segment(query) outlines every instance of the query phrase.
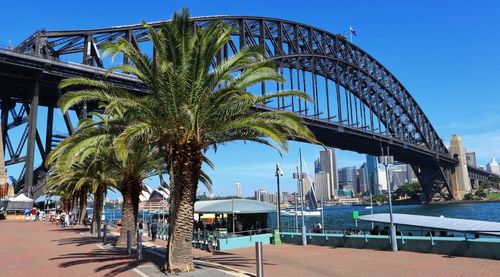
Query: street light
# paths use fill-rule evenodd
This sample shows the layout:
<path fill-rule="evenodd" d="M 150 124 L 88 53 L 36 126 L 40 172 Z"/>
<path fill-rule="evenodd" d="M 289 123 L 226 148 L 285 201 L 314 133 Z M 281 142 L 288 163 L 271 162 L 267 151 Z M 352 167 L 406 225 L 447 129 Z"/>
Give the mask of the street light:
<path fill-rule="evenodd" d="M 299 191 L 300 189 L 301 205 L 301 209 L 302 217 L 301 215 L 302 224 L 301 228 L 302 238 L 302 245 L 305 246 L 307 245 L 306 234 L 306 229 L 304 215 L 304 202 L 303 181 L 303 176 L 304 178 L 302 171 L 302 159 L 301 150 L 299 147 L 299 154 L 300 160 L 299 164 L 300 168 L 300 172 L 298 168 L 297 170 L 298 172 L 293 174 L 295 180 L 296 179 L 297 179 L 300 186 Z M 296 217 L 297 215 L 297 208 L 296 210 Z"/>
<path fill-rule="evenodd" d="M 276 166 L 276 170 L 275 174 L 277 182 L 277 226 L 278 232 L 280 229 L 281 218 L 280 207 L 281 201 L 280 184 L 279 177 L 284 175 L 284 174 L 279 165 L 279 163 L 277 163 Z"/>
<path fill-rule="evenodd" d="M 391 241 L 392 251 L 397 253 L 398 249 L 396 235 L 396 230 L 394 225 L 393 216 L 392 203 L 391 186 L 389 180 L 388 169 L 388 165 L 390 164 L 394 164 L 394 157 L 389 155 L 389 147 L 387 147 L 386 155 L 385 156 L 383 152 L 383 148 L 381 149 L 382 151 L 382 156 L 379 157 L 379 163 L 383 163 L 385 167 L 386 179 L 388 190 L 389 205 L 390 221 Z"/>

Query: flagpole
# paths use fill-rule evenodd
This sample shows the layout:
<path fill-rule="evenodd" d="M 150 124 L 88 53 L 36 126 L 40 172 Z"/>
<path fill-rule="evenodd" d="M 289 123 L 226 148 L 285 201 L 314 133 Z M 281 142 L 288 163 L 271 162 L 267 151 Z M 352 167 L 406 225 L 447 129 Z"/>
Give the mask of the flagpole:
<path fill-rule="evenodd" d="M 352 26 L 349 26 L 350 41 L 352 44 L 353 39 L 352 41 Z"/>

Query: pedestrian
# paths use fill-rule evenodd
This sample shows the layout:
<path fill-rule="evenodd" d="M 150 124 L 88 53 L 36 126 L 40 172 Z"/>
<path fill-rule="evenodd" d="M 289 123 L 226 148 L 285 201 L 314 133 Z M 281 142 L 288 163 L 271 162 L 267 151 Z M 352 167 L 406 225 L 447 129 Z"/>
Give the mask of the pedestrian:
<path fill-rule="evenodd" d="M 117 224 L 118 233 L 121 233 L 122 224 L 122 220 L 120 219 L 118 219 Z"/>
<path fill-rule="evenodd" d="M 63 211 L 60 215 L 60 221 L 59 219 L 60 223 L 60 227 L 63 228 L 65 227 L 65 219 L 66 215 Z"/>
<path fill-rule="evenodd" d="M 28 221 L 31 213 L 31 210 L 29 208 L 25 208 L 24 211 L 25 221 Z"/>
<path fill-rule="evenodd" d="M 75 216 L 73 212 L 70 212 L 69 215 L 69 224 L 73 229 L 73 226 L 75 222 Z"/>
<path fill-rule="evenodd" d="M 31 210 L 31 220 L 34 221 L 35 221 L 36 217 L 36 214 L 37 210 L 34 206 Z"/>
<path fill-rule="evenodd" d="M 36 221 L 40 221 L 40 210 L 38 209 L 36 209 L 35 220 Z"/>
<path fill-rule="evenodd" d="M 154 222 L 153 220 L 153 222 L 150 226 L 151 235 L 152 241 L 155 241 L 156 239 L 158 229 L 158 225 L 155 220 Z"/>

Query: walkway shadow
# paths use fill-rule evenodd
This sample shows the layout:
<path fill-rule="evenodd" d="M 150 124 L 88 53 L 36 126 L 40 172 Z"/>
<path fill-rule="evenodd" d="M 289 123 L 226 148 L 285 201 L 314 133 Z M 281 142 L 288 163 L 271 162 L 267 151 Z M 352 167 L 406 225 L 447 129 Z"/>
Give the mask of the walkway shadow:
<path fill-rule="evenodd" d="M 98 273 L 104 270 L 112 270 L 103 276 L 110 277 L 115 276 L 119 274 L 133 269 L 146 262 L 134 260 L 124 253 L 106 249 L 104 250 L 96 250 L 84 253 L 71 253 L 52 258 L 49 260 L 67 260 L 58 265 L 62 268 L 85 264 L 105 263 L 103 265 L 99 266 L 94 269 L 95 273 Z"/>
<path fill-rule="evenodd" d="M 248 268 L 254 268 L 256 267 L 256 263 L 255 259 L 251 258 L 248 258 L 244 257 L 234 254 L 221 252 L 225 254 L 215 254 L 214 252 L 214 256 L 197 257 L 198 260 L 215 263 L 231 267 L 234 266 Z M 277 264 L 266 262 L 264 259 L 264 265 L 275 265 Z M 218 255 L 223 255 L 221 256 L 216 256 Z"/>
<path fill-rule="evenodd" d="M 88 237 L 72 237 L 70 238 L 65 238 L 53 240 L 52 241 L 57 243 L 59 246 L 64 245 L 69 245 L 74 244 L 72 245 L 79 246 L 93 244 L 102 243 L 102 238 Z M 116 238 L 110 237 L 105 244 L 105 245 L 112 244 L 116 241 Z"/>

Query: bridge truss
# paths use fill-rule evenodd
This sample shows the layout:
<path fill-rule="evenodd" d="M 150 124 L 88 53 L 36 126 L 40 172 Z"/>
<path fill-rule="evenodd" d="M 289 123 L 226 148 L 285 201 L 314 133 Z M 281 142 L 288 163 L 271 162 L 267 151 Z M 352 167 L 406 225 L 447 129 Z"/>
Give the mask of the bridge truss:
<path fill-rule="evenodd" d="M 233 40 L 226 44 L 214 62 L 229 57 L 247 45 L 259 45 L 264 50 L 267 57 L 273 60 L 287 82 L 283 84 L 267 82 L 254 89 L 255 94 L 284 89 L 304 90 L 312 98 L 312 104 L 293 97 L 284 97 L 254 109 L 274 109 L 291 111 L 301 116 L 320 141 L 329 146 L 377 156 L 381 154 L 381 149 L 389 146 L 391 153 L 398 161 L 411 164 L 422 185 L 427 200 L 437 196 L 448 199 L 452 197 L 450 182 L 450 175 L 458 161 L 450 156 L 447 149 L 423 111 L 405 88 L 381 63 L 341 35 L 335 34 L 307 25 L 291 21 L 260 17 L 217 16 L 192 18 L 198 28 L 203 28 L 212 21 L 219 20 L 234 28 Z M 77 76 L 92 78 L 103 78 L 107 67 L 116 64 L 100 55 L 103 45 L 124 38 L 143 51 L 152 55 L 153 51 L 147 32 L 141 24 L 101 29 L 65 31 L 37 31 L 11 51 L 0 50 L 0 84 L 2 104 L 2 126 L 5 130 L 4 137 L 10 158 L 7 164 L 24 163 L 25 174 L 18 179 L 19 189 L 32 186 L 44 169 L 43 165 L 35 169 L 34 164 L 35 144 L 43 159 L 56 141 L 52 129 L 54 108 L 61 93 L 56 86 L 62 78 Z M 27 123 L 25 134 L 20 140 L 21 145 L 27 144 L 27 154 L 23 157 L 10 146 L 9 126 L 17 126 Z M 134 76 L 116 73 L 110 76 L 107 81 L 139 93 L 145 90 Z M 44 144 L 36 127 L 37 118 L 36 111 L 39 104 L 48 108 L 45 140 Z M 69 135 L 74 129 L 67 114 L 62 115 Z M 92 108 L 87 106 L 76 109 L 79 118 L 85 117 L 87 109 Z M 169 21 L 150 23 L 155 28 Z M 120 62 L 128 65 L 128 60 L 124 58 Z"/>

